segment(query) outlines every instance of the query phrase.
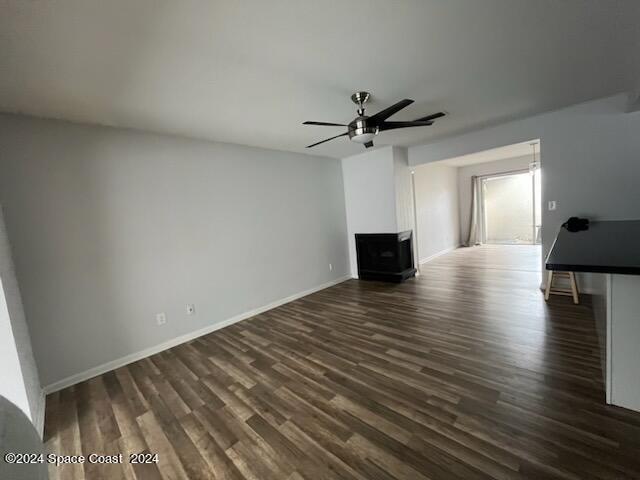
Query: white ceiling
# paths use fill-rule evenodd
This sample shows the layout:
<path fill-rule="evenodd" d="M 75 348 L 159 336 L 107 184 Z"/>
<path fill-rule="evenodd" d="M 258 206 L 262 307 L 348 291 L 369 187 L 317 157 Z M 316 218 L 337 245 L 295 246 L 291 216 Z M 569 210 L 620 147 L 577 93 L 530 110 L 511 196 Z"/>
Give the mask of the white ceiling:
<path fill-rule="evenodd" d="M 451 114 L 431 127 L 381 133 L 375 143 L 405 145 L 424 143 L 436 138 L 626 90 L 631 87 L 639 42 L 640 2 L 636 0 L 321 0 L 28 0 L 0 0 L 0 110 L 124 127 L 301 152 L 307 144 L 340 133 L 340 128 L 301 126 L 305 119 L 346 123 L 356 115 L 349 97 L 355 90 L 369 90 L 373 95 L 370 114 L 408 96 L 417 102 L 393 119 L 412 119 L 443 109 Z M 305 152 L 341 157 L 360 152 L 364 148 L 343 138 Z"/>
<path fill-rule="evenodd" d="M 532 140 L 530 141 L 504 146 L 443 160 L 439 163 L 445 164 L 450 166 L 459 167 L 489 162 L 511 158 L 515 158 L 525 156 L 531 156 L 533 161 L 533 144 L 536 143 L 536 157 L 539 158 L 540 151 L 539 140 Z"/>

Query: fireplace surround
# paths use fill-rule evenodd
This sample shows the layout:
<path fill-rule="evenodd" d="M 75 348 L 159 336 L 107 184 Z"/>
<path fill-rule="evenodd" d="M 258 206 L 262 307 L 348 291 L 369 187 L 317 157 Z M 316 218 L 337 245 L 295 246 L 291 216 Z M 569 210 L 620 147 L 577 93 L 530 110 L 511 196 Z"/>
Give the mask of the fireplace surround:
<path fill-rule="evenodd" d="M 412 230 L 396 233 L 363 233 L 355 234 L 358 272 L 359 278 L 363 280 L 374 280 L 398 283 L 415 276 Z"/>

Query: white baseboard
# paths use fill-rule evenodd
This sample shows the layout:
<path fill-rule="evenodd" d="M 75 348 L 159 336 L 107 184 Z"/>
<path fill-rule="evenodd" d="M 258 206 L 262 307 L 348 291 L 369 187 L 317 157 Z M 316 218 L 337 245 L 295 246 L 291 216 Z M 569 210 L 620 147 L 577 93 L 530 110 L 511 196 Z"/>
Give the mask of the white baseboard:
<path fill-rule="evenodd" d="M 448 248 L 438 252 L 428 257 L 420 259 L 419 263 L 421 264 L 421 265 L 429 262 L 438 257 L 451 252 L 452 251 L 458 248 L 460 248 L 461 244 L 457 246 Z"/>
<path fill-rule="evenodd" d="M 311 294 L 351 279 L 351 275 L 347 275 L 307 290 L 297 293 L 227 319 L 148 348 L 111 361 L 65 378 L 45 386 L 43 390 L 46 395 L 63 389 L 102 374 L 113 370 L 181 344 L 249 318 Z"/>

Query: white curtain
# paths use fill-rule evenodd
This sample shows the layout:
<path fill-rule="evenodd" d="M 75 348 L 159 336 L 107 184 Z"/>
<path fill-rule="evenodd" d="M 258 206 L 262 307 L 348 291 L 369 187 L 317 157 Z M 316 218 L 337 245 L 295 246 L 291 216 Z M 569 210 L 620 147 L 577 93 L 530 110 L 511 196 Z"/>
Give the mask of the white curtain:
<path fill-rule="evenodd" d="M 471 179 L 472 188 L 470 225 L 469 232 L 469 236 L 465 246 L 472 246 L 481 244 L 482 239 L 481 204 L 481 178 L 474 175 Z"/>

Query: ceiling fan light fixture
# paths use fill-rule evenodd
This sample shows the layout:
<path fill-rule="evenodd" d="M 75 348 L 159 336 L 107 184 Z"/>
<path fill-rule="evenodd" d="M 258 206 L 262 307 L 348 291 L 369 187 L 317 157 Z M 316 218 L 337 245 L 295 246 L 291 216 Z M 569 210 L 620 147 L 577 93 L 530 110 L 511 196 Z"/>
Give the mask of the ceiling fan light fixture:
<path fill-rule="evenodd" d="M 376 135 L 377 132 L 371 132 L 367 133 L 355 134 L 356 135 L 350 137 L 351 140 L 355 142 L 363 144 L 368 143 L 368 142 L 373 140 Z"/>

